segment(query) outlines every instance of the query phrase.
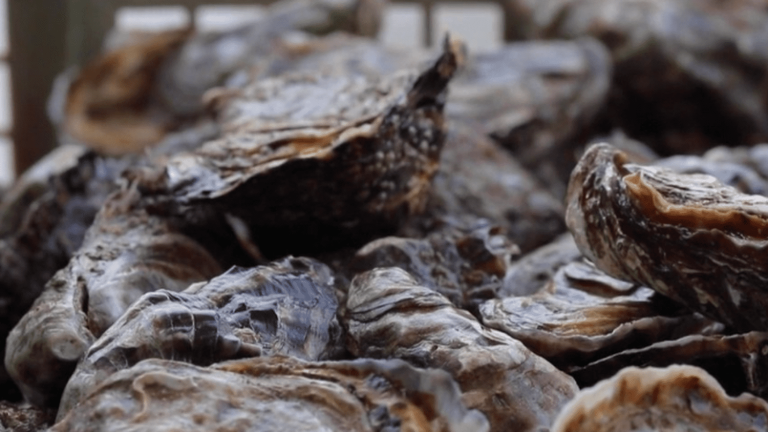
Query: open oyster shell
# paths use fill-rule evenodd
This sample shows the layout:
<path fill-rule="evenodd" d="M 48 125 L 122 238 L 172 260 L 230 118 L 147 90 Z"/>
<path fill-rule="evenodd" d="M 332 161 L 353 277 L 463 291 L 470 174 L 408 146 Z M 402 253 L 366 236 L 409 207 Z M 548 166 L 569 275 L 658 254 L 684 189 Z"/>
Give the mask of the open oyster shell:
<path fill-rule="evenodd" d="M 203 366 L 234 358 L 280 354 L 304 360 L 322 360 L 342 350 L 338 342 L 341 330 L 336 319 L 337 302 L 332 285 L 333 277 L 327 267 L 316 261 L 304 258 L 287 258 L 268 265 L 250 269 L 234 268 L 202 285 L 194 285 L 180 293 L 161 290 L 144 294 L 90 348 L 78 365 L 64 392 L 58 414 L 60 419 L 90 390 L 116 371 L 128 368 L 144 359 L 157 358 L 184 361 Z"/>
<path fill-rule="evenodd" d="M 566 221 L 581 252 L 600 269 L 611 276 L 645 285 L 691 308 L 741 331 L 768 330 L 768 297 L 765 292 L 768 270 L 764 257 L 768 241 L 768 197 L 743 194 L 710 176 L 678 174 L 666 169 L 631 164 L 623 153 L 606 144 L 598 144 L 589 148 L 574 171 L 569 185 Z"/>
<path fill-rule="evenodd" d="M 183 290 L 191 283 L 211 278 L 221 272 L 219 265 L 200 245 L 177 231 L 169 221 L 148 214 L 135 190 L 129 189 L 114 193 L 104 205 L 86 234 L 83 245 L 73 256 L 68 265 L 53 276 L 40 296 L 8 336 L 5 357 L 5 365 L 10 375 L 19 386 L 27 400 L 36 405 L 56 406 L 62 391 L 77 362 L 92 342 L 112 325 L 134 301 L 144 293 L 162 288 L 177 291 Z"/>
<path fill-rule="evenodd" d="M 441 294 L 420 285 L 405 271 L 395 268 L 373 270 L 359 275 L 352 282 L 347 303 L 349 344 L 350 351 L 357 356 L 375 358 L 400 358 L 420 367 L 439 367 L 449 372 L 459 384 L 466 406 L 482 411 L 488 418 L 492 431 L 518 430 L 533 431 L 549 427 L 560 410 L 576 391 L 576 386 L 572 379 L 507 335 L 484 327 L 468 312 L 456 308 Z"/>
<path fill-rule="evenodd" d="M 215 96 L 223 137 L 206 144 L 196 151 L 171 157 L 166 172 L 168 186 L 183 215 L 195 214 L 201 220 L 229 214 L 248 222 L 255 242 L 269 255 L 303 252 L 348 242 L 360 243 L 373 235 L 393 230 L 407 216 L 423 209 L 444 140 L 443 108 L 447 85 L 463 58 L 460 43 L 446 38 L 443 55 L 421 74 L 402 73 L 386 78 L 292 75 L 257 82 L 237 92 Z"/>
<path fill-rule="evenodd" d="M 736 398 L 727 396 L 718 382 L 701 369 L 690 366 L 671 366 L 665 369 L 651 368 L 642 369 L 631 367 L 623 370 L 613 378 L 603 381 L 594 387 L 582 391 L 563 409 L 552 428 L 552 432 L 581 432 L 666 430 L 673 431 L 703 431 L 725 430 L 737 432 L 758 431 L 768 429 L 768 403 L 747 393 Z"/>
<path fill-rule="evenodd" d="M 479 412 L 465 409 L 455 382 L 444 371 L 416 369 L 399 360 L 378 361 L 369 359 L 339 362 L 310 363 L 291 358 L 268 357 L 222 363 L 206 368 L 168 360 L 146 360 L 129 369 L 114 374 L 88 396 L 79 407 L 52 428 L 54 432 L 73 431 L 104 431 L 118 429 L 127 431 L 179 429 L 197 431 L 259 430 L 264 431 L 314 431 L 318 430 L 369 431 L 393 430 L 425 431 L 486 432 L 489 424 Z"/>

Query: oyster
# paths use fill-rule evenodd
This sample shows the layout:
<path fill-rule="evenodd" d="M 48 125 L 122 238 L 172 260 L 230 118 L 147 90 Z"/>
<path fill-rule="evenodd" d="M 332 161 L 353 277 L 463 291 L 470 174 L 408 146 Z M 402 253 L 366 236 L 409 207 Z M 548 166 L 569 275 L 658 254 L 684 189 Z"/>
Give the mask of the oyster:
<path fill-rule="evenodd" d="M 737 395 L 746 392 L 765 398 L 768 396 L 768 334 L 763 332 L 753 332 L 737 335 L 710 334 L 702 331 L 703 335 L 691 335 L 674 340 L 662 341 L 649 346 L 626 350 L 598 360 L 585 366 L 572 368 L 568 371 L 582 387 L 595 385 L 598 381 L 611 377 L 624 368 L 630 366 L 643 366 L 665 367 L 675 364 L 686 364 L 700 367 L 716 378 L 728 394 Z"/>
<path fill-rule="evenodd" d="M 507 25 L 508 34 L 517 38 L 575 38 L 589 36 L 597 38 L 609 48 L 614 64 L 613 89 L 604 113 L 608 123 L 619 127 L 665 155 L 698 152 L 722 143 L 754 143 L 768 138 L 768 112 L 764 77 L 768 71 L 768 9 L 762 1 L 683 0 L 671 2 L 652 0 L 621 1 L 603 0 L 569 1 L 507 0 L 508 16 L 513 18 Z"/>
<path fill-rule="evenodd" d="M 569 185 L 566 221 L 581 252 L 600 269 L 611 276 L 647 286 L 703 314 L 741 331 L 768 330 L 768 299 L 764 288 L 768 273 L 763 256 L 768 238 L 768 197 L 742 194 L 709 176 L 677 174 L 667 169 L 629 164 L 624 154 L 606 144 L 598 144 L 589 148 L 574 171 Z"/>
<path fill-rule="evenodd" d="M 479 306 L 480 321 L 488 327 L 501 331 L 524 343 L 531 351 L 545 358 L 559 368 L 568 372 L 575 367 L 629 348 L 646 346 L 661 340 L 674 339 L 690 334 L 695 334 L 715 324 L 710 320 L 679 307 L 669 307 L 656 299 L 654 291 L 611 278 L 584 261 L 576 261 L 566 265 L 559 270 L 549 285 L 534 295 L 490 300 Z"/>
<path fill-rule="evenodd" d="M 129 369 L 115 373 L 99 386 L 74 410 L 52 428 L 53 432 L 124 430 L 130 431 L 179 429 L 197 431 L 259 430 L 264 431 L 313 431 L 320 430 L 369 431 L 392 430 L 482 432 L 488 431 L 488 422 L 479 412 L 465 409 L 455 383 L 442 371 L 417 369 L 397 360 L 382 361 L 364 360 L 337 362 L 310 363 L 284 357 L 267 357 L 222 363 L 205 368 L 168 360 L 146 360 Z"/>
<path fill-rule="evenodd" d="M 289 75 L 256 83 L 232 94 L 216 98 L 223 136 L 195 151 L 171 157 L 166 172 L 168 186 L 181 215 L 203 221 L 229 214 L 248 222 L 254 241 L 269 256 L 317 251 L 347 243 L 360 243 L 382 233 L 393 231 L 406 216 L 423 209 L 444 139 L 442 108 L 447 84 L 461 61 L 461 48 L 459 42 L 446 38 L 444 52 L 435 63 L 422 74 L 402 73 L 386 79 L 327 76 Z"/>
<path fill-rule="evenodd" d="M 735 398 L 727 396 L 720 385 L 702 369 L 689 366 L 671 366 L 665 369 L 651 368 L 627 368 L 611 379 L 602 382 L 592 388 L 582 391 L 568 404 L 552 427 L 553 432 L 579 432 L 668 430 L 673 431 L 704 431 L 725 430 L 739 432 L 766 430 L 768 426 L 768 403 L 747 393 Z"/>
<path fill-rule="evenodd" d="M 493 431 L 511 430 L 532 431 L 550 427 L 556 415 L 577 390 L 573 380 L 546 361 L 527 350 L 521 343 L 500 332 L 486 328 L 467 312 L 456 308 L 442 295 L 417 283 L 415 279 L 402 270 L 394 268 L 373 270 L 359 275 L 352 281 L 347 302 L 349 345 L 350 352 L 361 357 L 403 359 L 418 367 L 439 367 L 449 372 L 459 384 L 467 406 L 481 411 L 487 416 Z"/>
<path fill-rule="evenodd" d="M 39 406 L 57 406 L 62 391 L 75 366 L 90 344 L 113 324 L 133 302 L 144 293 L 162 288 L 177 291 L 183 290 L 191 283 L 207 279 L 221 273 L 218 263 L 197 243 L 177 231 L 171 222 L 148 213 L 138 193 L 133 188 L 117 192 L 109 197 L 86 234 L 82 247 L 72 257 L 66 267 L 56 273 L 46 286 L 44 291 L 8 336 L 4 363 L 9 374 L 21 389 L 28 401 Z"/>
<path fill-rule="evenodd" d="M 157 358 L 185 361 L 204 366 L 233 358 L 281 354 L 304 360 L 322 360 L 341 351 L 337 341 L 341 332 L 336 316 L 337 303 L 332 284 L 333 278 L 329 269 L 319 262 L 304 258 L 288 258 L 269 265 L 250 269 L 234 268 L 202 285 L 194 285 L 180 293 L 161 290 L 144 294 L 92 345 L 78 365 L 64 392 L 58 414 L 60 419 L 91 389 L 115 372 L 130 367 L 144 359 Z"/>
<path fill-rule="evenodd" d="M 446 230 L 437 232 L 425 239 L 413 239 L 394 237 L 387 237 L 375 240 L 359 250 L 349 264 L 350 271 L 355 274 L 381 267 L 399 267 L 415 277 L 420 285 L 430 288 L 442 294 L 458 307 L 465 308 L 476 308 L 479 303 L 489 298 L 494 298 L 503 280 L 511 261 L 519 252 L 518 248 L 508 240 L 501 230 L 495 227 L 485 226 L 466 232 L 455 230 Z"/>

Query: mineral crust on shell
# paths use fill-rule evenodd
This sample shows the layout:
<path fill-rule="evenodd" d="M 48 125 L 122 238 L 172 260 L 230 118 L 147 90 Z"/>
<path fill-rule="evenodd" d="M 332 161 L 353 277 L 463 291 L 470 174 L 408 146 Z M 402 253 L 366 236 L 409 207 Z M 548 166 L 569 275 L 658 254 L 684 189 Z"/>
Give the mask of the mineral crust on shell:
<path fill-rule="evenodd" d="M 656 294 L 652 289 L 639 287 L 611 278 L 584 261 L 576 261 L 563 266 L 548 285 L 535 295 L 522 297 L 510 297 L 490 300 L 479 306 L 480 321 L 485 325 L 503 332 L 524 343 L 531 351 L 545 358 L 566 372 L 577 366 L 630 348 L 646 346 L 662 340 L 674 339 L 690 334 L 695 334 L 713 325 L 712 321 L 680 307 L 669 311 L 665 304 L 655 301 Z"/>
<path fill-rule="evenodd" d="M 304 252 L 296 248 L 315 248 L 347 242 L 360 242 L 387 231 L 393 231 L 405 217 L 423 209 L 444 140 L 443 108 L 447 85 L 462 60 L 459 42 L 446 38 L 443 55 L 422 74 L 402 73 L 386 78 L 292 75 L 257 82 L 237 92 L 215 96 L 223 136 L 197 150 L 171 158 L 166 171 L 168 186 L 182 214 L 210 212 L 212 218 L 226 213 L 248 222 L 256 244 L 274 255 Z"/>
<path fill-rule="evenodd" d="M 118 429 L 128 431 L 164 430 L 211 431 L 253 430 L 268 431 L 312 431 L 327 430 L 364 432 L 399 430 L 407 431 L 488 432 L 488 422 L 479 412 L 465 408 L 455 382 L 444 371 L 416 369 L 399 360 L 379 361 L 368 359 L 338 362 L 311 363 L 283 357 L 267 357 L 221 363 L 205 368 L 168 360 L 146 360 L 129 369 L 115 373 L 94 390 L 78 407 L 51 429 L 56 432 L 73 431 L 109 431 Z"/>
<path fill-rule="evenodd" d="M 129 368 L 143 359 L 156 358 L 184 361 L 203 366 L 235 358 L 280 354 L 303 360 L 323 360 L 342 350 L 337 345 L 341 330 L 336 319 L 337 301 L 333 290 L 331 270 L 317 261 L 304 258 L 287 258 L 269 265 L 248 269 L 235 268 L 201 285 L 194 285 L 180 293 L 161 290 L 143 295 L 93 344 L 78 365 L 64 392 L 58 417 L 62 418 L 81 398 L 102 381 L 117 371 Z"/>
<path fill-rule="evenodd" d="M 768 197 L 743 194 L 710 176 L 677 174 L 667 169 L 631 164 L 623 153 L 606 144 L 598 144 L 589 148 L 573 172 L 569 187 L 566 221 L 581 252 L 601 270 L 614 277 L 647 286 L 705 315 L 729 325 L 741 331 L 768 330 L 768 296 L 765 291 L 768 271 L 764 257 L 768 246 Z"/>
<path fill-rule="evenodd" d="M 420 285 L 405 271 L 394 268 L 373 270 L 359 275 L 352 282 L 347 303 L 349 344 L 350 351 L 358 357 L 403 359 L 416 366 L 440 368 L 449 372 L 459 384 L 467 407 L 481 410 L 488 418 L 492 431 L 536 431 L 548 428 L 557 414 L 578 389 L 572 379 L 507 335 L 484 327 L 466 311 L 455 308 L 443 295 Z"/>
<path fill-rule="evenodd" d="M 717 381 L 701 369 L 690 366 L 671 366 L 665 369 L 651 368 L 626 368 L 609 380 L 603 381 L 594 387 L 581 391 L 562 411 L 552 428 L 552 432 L 571 432 L 646 431 L 651 430 L 677 432 L 731 431 L 736 432 L 756 432 L 768 429 L 768 403 L 747 393 L 735 398 L 727 396 Z"/>
<path fill-rule="evenodd" d="M 198 244 L 175 229 L 174 225 L 165 219 L 150 215 L 142 206 L 140 197 L 135 190 L 129 189 L 114 193 L 104 205 L 86 234 L 83 245 L 73 256 L 65 268 L 56 273 L 46 286 L 44 291 L 8 336 L 5 357 L 5 365 L 10 375 L 19 386 L 28 401 L 39 406 L 57 406 L 62 391 L 77 362 L 95 339 L 108 329 L 134 301 L 147 292 L 163 289 L 181 291 L 194 282 L 208 279 L 222 272 L 218 263 Z"/>

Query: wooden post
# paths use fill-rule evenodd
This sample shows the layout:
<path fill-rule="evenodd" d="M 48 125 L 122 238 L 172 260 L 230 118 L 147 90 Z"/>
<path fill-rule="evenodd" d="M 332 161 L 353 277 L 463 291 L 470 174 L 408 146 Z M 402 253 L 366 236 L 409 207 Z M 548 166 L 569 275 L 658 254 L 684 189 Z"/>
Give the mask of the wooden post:
<path fill-rule="evenodd" d="M 10 74 L 13 124 L 11 135 L 14 145 L 15 172 L 19 175 L 41 157 L 50 151 L 56 144 L 56 135 L 46 113 L 46 105 L 53 80 L 65 65 L 66 15 L 67 2 L 60 0 L 7 0 L 10 49 Z"/>

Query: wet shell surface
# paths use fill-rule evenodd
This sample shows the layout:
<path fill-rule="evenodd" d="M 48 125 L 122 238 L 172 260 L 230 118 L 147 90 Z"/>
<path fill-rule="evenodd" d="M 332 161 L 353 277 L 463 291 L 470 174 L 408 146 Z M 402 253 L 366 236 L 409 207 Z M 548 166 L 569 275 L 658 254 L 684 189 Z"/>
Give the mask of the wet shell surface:
<path fill-rule="evenodd" d="M 95 339 L 108 329 L 141 294 L 162 288 L 177 291 L 187 288 L 191 283 L 208 279 L 222 272 L 213 257 L 197 243 L 177 231 L 170 222 L 150 215 L 141 207 L 138 195 L 134 190 L 117 191 L 106 202 L 86 234 L 83 245 L 73 256 L 65 268 L 57 272 L 47 284 L 44 291 L 8 336 L 5 363 L 7 370 L 28 401 L 39 406 L 56 406 L 62 391 L 77 362 Z"/>
<path fill-rule="evenodd" d="M 147 293 L 136 301 L 90 348 L 78 365 L 64 392 L 58 417 L 62 418 L 84 395 L 113 373 L 130 367 L 144 359 L 155 358 L 183 361 L 203 366 L 228 359 L 279 354 L 305 360 L 323 360 L 342 350 L 337 345 L 341 330 L 336 319 L 337 302 L 332 285 L 333 278 L 329 269 L 319 262 L 304 258 L 287 258 L 268 265 L 249 269 L 235 268 L 201 285 L 197 284 L 180 293 L 163 290 Z"/>
<path fill-rule="evenodd" d="M 277 431 L 307 431 L 330 430 L 362 432 L 401 430 L 420 432 L 437 431 L 488 432 L 488 422 L 479 412 L 466 409 L 456 385 L 447 373 L 437 370 L 421 370 L 397 360 L 380 361 L 368 359 L 337 362 L 313 363 L 285 357 L 267 357 L 221 363 L 204 368 L 170 360 L 146 360 L 129 369 L 115 373 L 99 386 L 74 410 L 54 427 L 51 431 L 106 431 L 118 429 L 129 431 L 159 430 L 221 431 L 244 430 Z"/>
<path fill-rule="evenodd" d="M 347 303 L 349 348 L 356 356 L 374 358 L 399 358 L 421 367 L 438 367 L 450 373 L 458 383 L 467 406 L 483 412 L 488 418 L 492 431 L 518 430 L 523 431 L 534 431 L 549 427 L 566 402 L 572 398 L 577 389 L 572 379 L 507 335 L 484 327 L 468 312 L 454 307 L 444 296 L 428 288 L 421 286 L 405 271 L 395 268 L 381 268 L 360 274 L 352 282 Z"/>
<path fill-rule="evenodd" d="M 740 432 L 756 432 L 768 429 L 768 403 L 749 394 L 733 397 L 726 395 L 719 383 L 702 369 L 690 366 L 671 366 L 665 369 L 651 368 L 640 369 L 634 367 L 625 369 L 609 380 L 603 381 L 594 387 L 582 391 L 568 404 L 552 427 L 552 432 L 564 432 L 641 431 L 654 430 L 699 432 L 721 430 Z"/>
<path fill-rule="evenodd" d="M 598 144 L 589 148 L 572 174 L 569 188 L 566 221 L 581 252 L 600 269 L 611 276 L 647 286 L 703 314 L 743 331 L 768 329 L 768 297 L 765 290 L 768 271 L 764 257 L 768 243 L 768 197 L 743 194 L 707 175 L 687 175 L 656 167 L 631 164 L 625 154 L 606 144 Z"/>
<path fill-rule="evenodd" d="M 576 261 L 563 266 L 548 284 L 534 295 L 490 300 L 482 304 L 479 309 L 480 317 L 483 324 L 503 332 L 522 342 L 531 350 L 566 371 L 599 358 L 634 347 L 644 346 L 661 340 L 674 339 L 691 334 L 695 334 L 715 323 L 697 314 L 692 314 L 684 308 L 670 308 L 663 302 L 655 301 L 656 292 L 648 288 L 640 287 L 609 277 L 586 262 Z"/>
<path fill-rule="evenodd" d="M 446 38 L 444 52 L 432 66 L 420 74 L 405 72 L 386 78 L 292 75 L 257 82 L 238 91 L 213 97 L 221 124 L 222 136 L 197 150 L 172 157 L 166 171 L 168 188 L 184 214 L 191 209 L 198 213 L 230 214 L 249 222 L 256 243 L 278 255 L 290 246 L 293 253 L 300 253 L 296 249 L 359 241 L 378 233 L 396 228 L 403 218 L 424 208 L 431 180 L 437 170 L 440 151 L 444 140 L 443 108 L 447 85 L 462 60 L 461 48 L 458 42 Z"/>

